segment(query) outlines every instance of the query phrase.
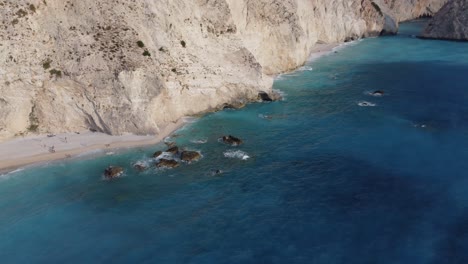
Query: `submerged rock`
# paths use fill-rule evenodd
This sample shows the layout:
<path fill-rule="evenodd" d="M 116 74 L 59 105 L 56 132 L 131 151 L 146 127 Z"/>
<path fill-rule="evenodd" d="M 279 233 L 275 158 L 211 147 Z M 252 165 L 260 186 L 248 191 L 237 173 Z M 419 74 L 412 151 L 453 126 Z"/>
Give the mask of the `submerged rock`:
<path fill-rule="evenodd" d="M 377 105 L 375 104 L 370 102 L 364 101 L 360 101 L 362 102 L 358 102 L 358 105 L 362 107 L 373 107 Z"/>
<path fill-rule="evenodd" d="M 222 170 L 218 169 L 215 169 L 211 170 L 211 175 L 214 176 L 220 175 L 224 173 Z"/>
<path fill-rule="evenodd" d="M 135 170 L 139 171 L 140 172 L 144 171 L 148 168 L 147 167 L 145 164 L 139 163 L 135 163 L 133 166 Z"/>
<path fill-rule="evenodd" d="M 235 146 L 241 145 L 243 142 L 242 140 L 238 138 L 231 135 L 227 135 L 229 136 L 223 136 L 222 139 L 223 142 L 230 145 Z"/>
<path fill-rule="evenodd" d="M 108 179 L 110 179 L 118 177 L 122 175 L 124 171 L 124 169 L 122 167 L 110 166 L 106 168 L 104 172 L 104 176 Z"/>
<path fill-rule="evenodd" d="M 175 168 L 179 166 L 179 164 L 176 160 L 162 159 L 156 164 L 156 167 L 161 168 Z"/>
<path fill-rule="evenodd" d="M 181 160 L 186 162 L 197 161 L 201 158 L 201 154 L 199 152 L 193 151 L 183 151 L 181 154 Z"/>

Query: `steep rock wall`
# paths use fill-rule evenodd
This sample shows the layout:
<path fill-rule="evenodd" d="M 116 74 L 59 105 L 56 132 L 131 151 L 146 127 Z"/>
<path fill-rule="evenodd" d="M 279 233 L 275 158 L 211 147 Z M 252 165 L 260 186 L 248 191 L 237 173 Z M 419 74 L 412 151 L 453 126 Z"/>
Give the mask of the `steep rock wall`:
<path fill-rule="evenodd" d="M 468 41 L 468 0 L 451 0 L 436 14 L 422 33 L 422 37 L 426 38 L 439 39 L 451 40 L 464 41 Z"/>
<path fill-rule="evenodd" d="M 394 13 L 396 17 L 398 22 L 405 21 L 421 17 L 434 16 L 437 12 L 448 0 L 382 0 Z"/>
<path fill-rule="evenodd" d="M 112 134 L 130 133 L 145 134 L 157 133 L 160 127 L 181 117 L 220 108 L 226 103 L 237 103 L 255 99 L 259 91 L 271 91 L 272 78 L 268 75 L 293 69 L 304 63 L 315 44 L 337 42 L 379 34 L 384 30 L 392 32 L 397 28 L 393 21 L 401 20 L 393 9 L 380 0 L 326 0 L 120 0 L 116 1 L 0 0 L 0 140 L 24 133 L 53 133 L 85 130 L 90 128 Z M 429 0 L 411 1 L 399 0 L 410 6 L 427 4 Z M 409 16 L 420 16 L 417 11 Z"/>

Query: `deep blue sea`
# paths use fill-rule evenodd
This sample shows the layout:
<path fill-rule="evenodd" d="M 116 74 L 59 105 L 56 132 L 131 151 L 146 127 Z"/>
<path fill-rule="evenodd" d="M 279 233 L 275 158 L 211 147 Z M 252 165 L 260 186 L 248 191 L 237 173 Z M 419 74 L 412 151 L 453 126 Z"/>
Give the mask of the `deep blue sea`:
<path fill-rule="evenodd" d="M 241 110 L 227 110 L 202 117 L 182 129 L 172 138 L 181 147 L 201 151 L 203 158 L 199 162 L 169 170 L 150 170 L 140 174 L 131 167 L 135 161 L 148 161 L 153 151 L 165 149 L 164 144 L 116 152 L 113 156 L 94 154 L 77 159 L 30 167 L 21 171 L 0 176 L 0 263 L 293 263 L 342 264 L 408 263 L 415 264 L 468 263 L 468 43 L 422 40 L 410 36 L 419 34 L 424 22 L 403 23 L 399 36 L 367 39 L 350 44 L 294 72 L 280 76 L 273 86 L 285 93 L 285 101 L 252 104 Z M 103 180 L 102 172 L 109 164 L 125 166 L 126 172 L 123 177 L 110 181 Z M 243 138 L 246 143 L 238 147 L 229 147 L 216 140 L 225 133 Z M 383 89 L 385 96 L 375 97 L 367 93 Z M 219 175 L 212 175 L 215 169 L 224 171 Z"/>

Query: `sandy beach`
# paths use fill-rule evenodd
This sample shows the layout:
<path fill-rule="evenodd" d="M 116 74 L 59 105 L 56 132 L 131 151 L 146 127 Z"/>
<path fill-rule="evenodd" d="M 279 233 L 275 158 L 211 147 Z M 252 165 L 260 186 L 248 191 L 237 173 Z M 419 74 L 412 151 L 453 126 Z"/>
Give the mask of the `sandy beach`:
<path fill-rule="evenodd" d="M 68 133 L 58 134 L 51 137 L 47 135 L 41 135 L 27 136 L 6 141 L 0 143 L 0 172 L 7 172 L 23 166 L 38 163 L 73 158 L 79 155 L 97 150 L 127 148 L 150 145 L 158 143 L 175 131 L 183 126 L 185 123 L 182 119 L 175 123 L 172 123 L 163 128 L 158 135 L 150 136 L 139 136 L 131 134 L 118 136 L 112 136 L 102 133 L 95 133 L 88 131 L 78 133 Z M 343 43 L 332 44 L 318 44 L 313 48 L 308 60 L 309 62 L 317 59 L 332 52 Z"/>
<path fill-rule="evenodd" d="M 43 135 L 39 135 L 23 137 L 0 143 L 0 172 L 5 172 L 10 171 L 22 166 L 38 163 L 72 158 L 78 155 L 97 150 L 138 147 L 159 143 L 166 137 L 183 126 L 186 123 L 181 119 L 164 127 L 159 134 L 152 136 L 139 136 L 131 134 L 118 136 L 112 136 L 102 133 L 85 132 L 57 134 L 53 136 Z"/>
<path fill-rule="evenodd" d="M 316 60 L 321 57 L 328 54 L 333 52 L 335 48 L 339 47 L 340 46 L 344 44 L 342 43 L 333 43 L 329 44 L 316 44 L 313 48 L 311 52 L 311 54 L 308 59 L 308 62 Z"/>

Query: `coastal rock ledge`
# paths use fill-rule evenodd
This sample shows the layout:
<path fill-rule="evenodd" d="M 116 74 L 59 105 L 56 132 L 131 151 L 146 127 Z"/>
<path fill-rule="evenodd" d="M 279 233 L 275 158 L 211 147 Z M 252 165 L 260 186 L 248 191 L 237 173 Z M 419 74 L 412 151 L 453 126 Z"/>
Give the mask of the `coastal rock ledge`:
<path fill-rule="evenodd" d="M 297 68 L 305 63 L 317 43 L 338 43 L 370 36 L 395 33 L 399 22 L 435 13 L 446 0 L 350 0 L 346 1 L 312 0 L 198 0 L 183 1 L 163 0 L 138 0 L 104 1 L 86 0 L 74 1 L 52 0 L 9 0 L 0 2 L 0 127 L 0 142 L 19 135 L 71 132 L 90 130 L 116 135 L 131 133 L 140 135 L 157 134 L 166 126 L 183 117 L 231 106 L 240 106 L 247 102 L 257 100 L 259 92 L 272 93 L 273 75 Z"/>
<path fill-rule="evenodd" d="M 449 0 L 443 7 L 431 20 L 428 25 L 423 32 L 421 36 L 423 38 L 436 39 L 449 40 L 464 41 L 468 41 L 468 0 Z"/>

